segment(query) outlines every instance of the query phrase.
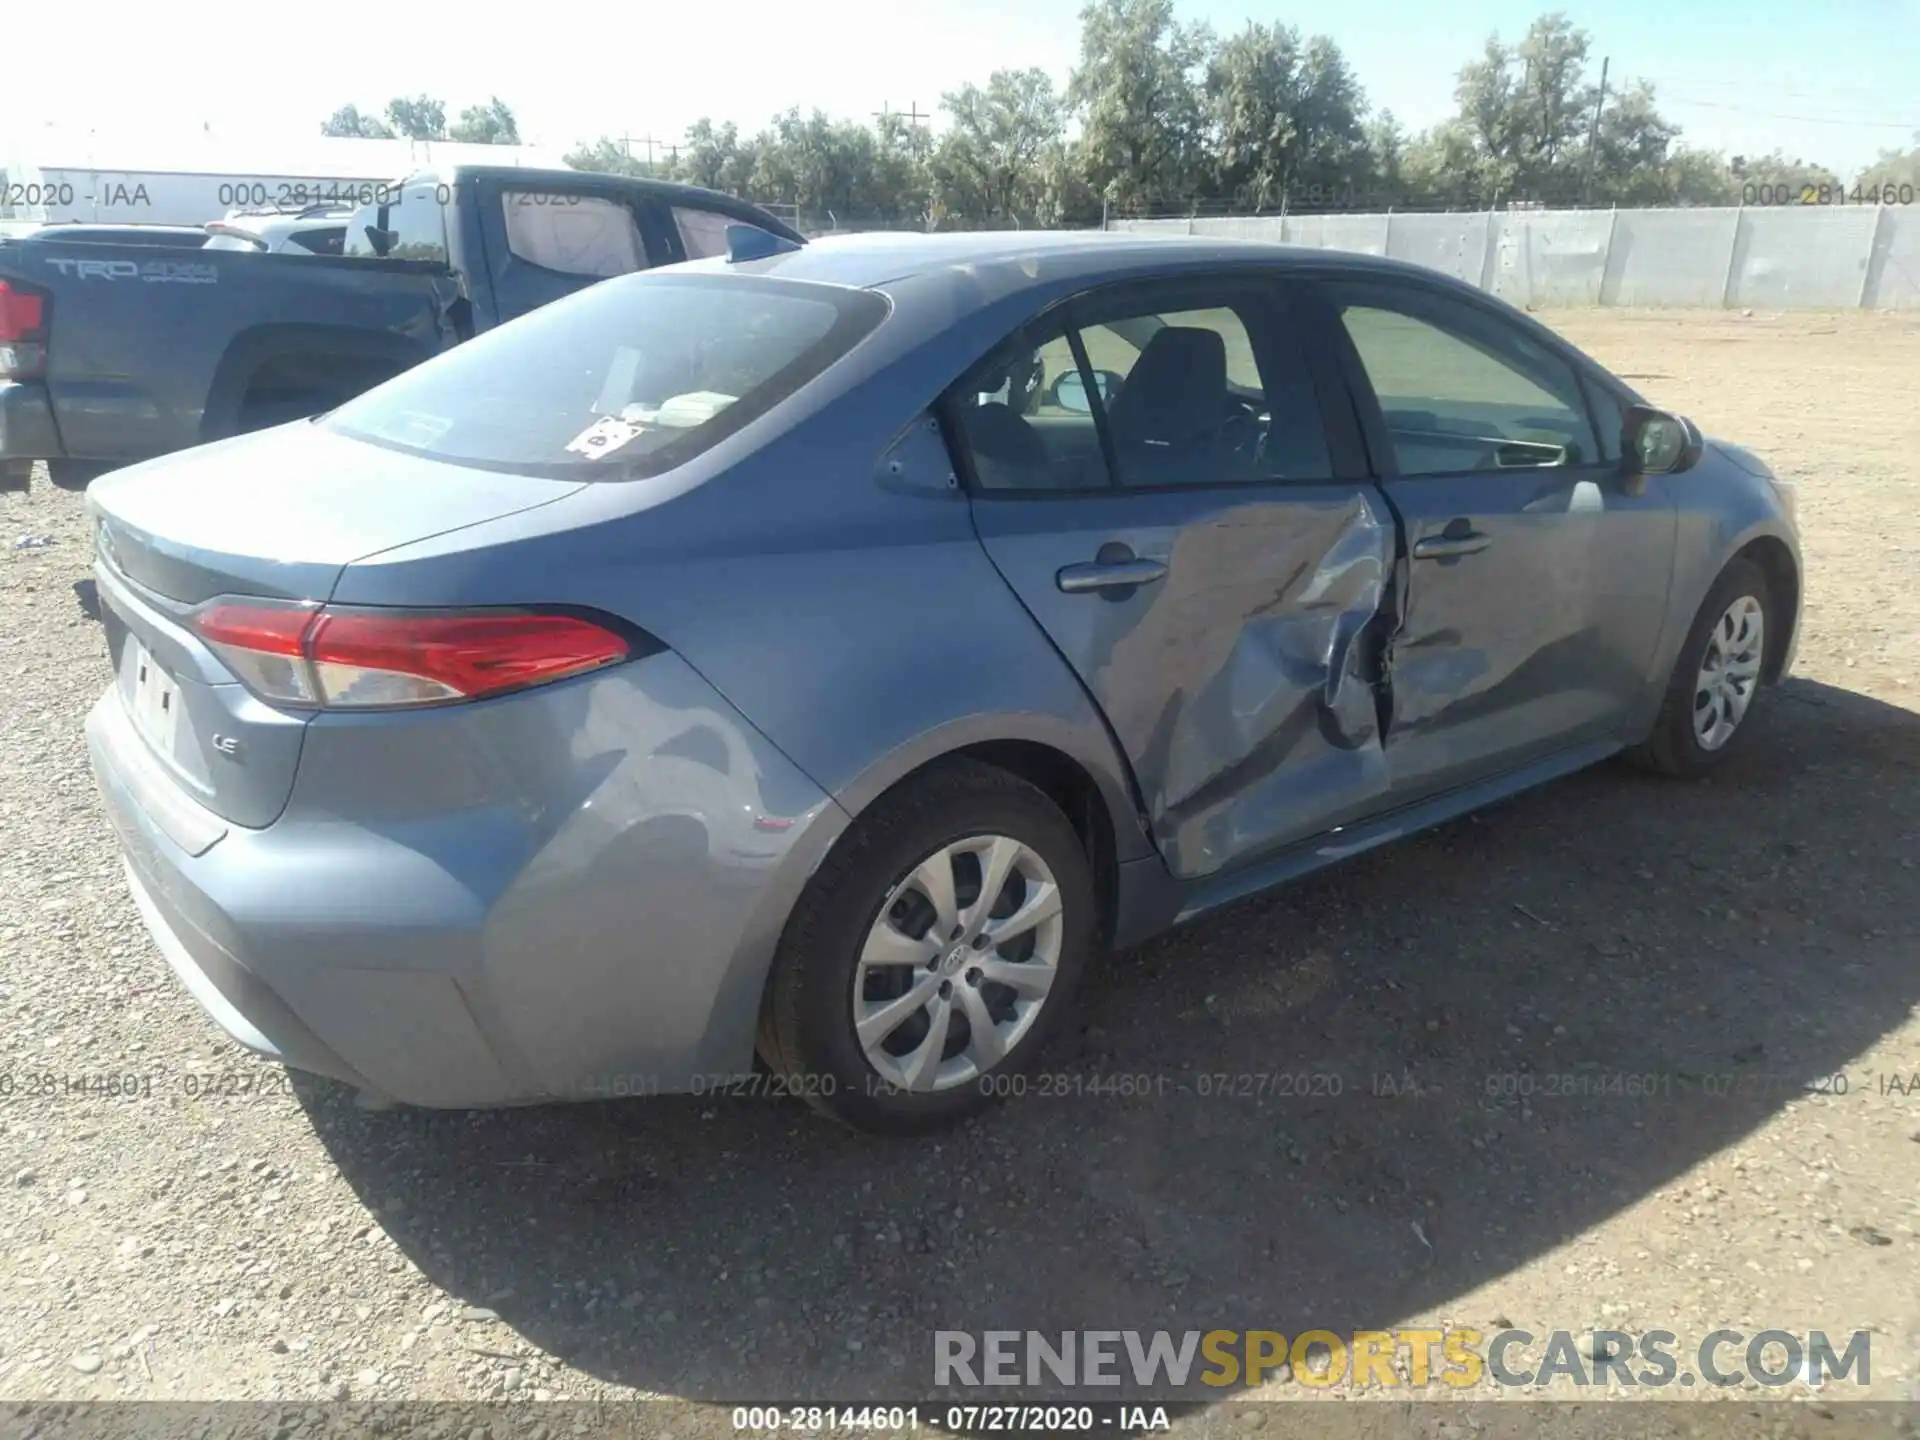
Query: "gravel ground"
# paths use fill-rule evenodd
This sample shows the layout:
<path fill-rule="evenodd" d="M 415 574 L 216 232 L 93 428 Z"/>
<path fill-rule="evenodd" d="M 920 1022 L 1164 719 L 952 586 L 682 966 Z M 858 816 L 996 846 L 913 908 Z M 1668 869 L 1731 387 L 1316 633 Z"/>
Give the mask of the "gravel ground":
<path fill-rule="evenodd" d="M 1872 1332 L 1872 1397 L 1920 1399 L 1920 972 L 1915 962 L 1920 750 L 1912 656 L 1920 642 L 1920 317 L 1587 312 L 1546 317 L 1653 395 L 1765 453 L 1802 485 L 1811 596 L 1796 680 L 1767 698 L 1750 750 L 1709 783 L 1676 786 L 1609 765 L 1263 898 L 1110 961 L 1088 982 L 1081 1029 L 1052 1059 L 1055 1074 L 1144 1077 L 1149 1094 L 1033 1093 L 935 1142 L 879 1142 L 842 1133 L 790 1103 L 686 1098 L 485 1114 L 367 1113 L 331 1082 L 293 1078 L 227 1044 L 176 983 L 140 928 L 86 764 L 80 721 L 107 680 L 102 642 L 75 593 L 88 572 L 80 498 L 44 485 L 0 503 L 0 1397 L 226 1399 L 899 1398 L 930 1393 L 934 1329 L 1367 1329 L 1432 1324 L 1676 1331 L 1684 1349 L 1717 1328 Z M 1548 1095 L 1544 1076 L 1659 1076 L 1653 1097 Z M 1314 1095 L 1221 1093 L 1211 1075 L 1321 1075 Z M 72 1089 L 69 1081 L 117 1075 L 135 1094 Z M 1262 1395 L 1313 1395 L 1296 1378 Z"/>

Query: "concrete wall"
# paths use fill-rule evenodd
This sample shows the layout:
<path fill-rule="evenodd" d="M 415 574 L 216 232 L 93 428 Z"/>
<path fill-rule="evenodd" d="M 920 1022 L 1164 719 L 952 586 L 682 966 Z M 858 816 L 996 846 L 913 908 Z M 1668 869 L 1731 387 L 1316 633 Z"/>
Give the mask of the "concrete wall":
<path fill-rule="evenodd" d="M 1515 304 L 1920 309 L 1920 205 L 1424 213 L 1112 221 L 1110 231 L 1243 238 L 1382 255 L 1426 265 L 1490 291 Z"/>

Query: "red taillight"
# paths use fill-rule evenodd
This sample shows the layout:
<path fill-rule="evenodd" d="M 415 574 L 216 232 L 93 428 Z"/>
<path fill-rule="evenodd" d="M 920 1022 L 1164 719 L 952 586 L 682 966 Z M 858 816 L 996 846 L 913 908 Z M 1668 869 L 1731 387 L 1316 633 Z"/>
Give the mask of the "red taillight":
<path fill-rule="evenodd" d="M 0 379 L 25 379 L 38 375 L 45 366 L 45 300 L 41 294 L 0 279 Z"/>
<path fill-rule="evenodd" d="M 0 342 L 41 339 L 40 332 L 44 322 L 44 297 L 0 279 Z"/>
<path fill-rule="evenodd" d="M 252 690 L 275 702 L 325 708 L 384 708 L 434 705 L 482 698 L 574 676 L 634 657 L 633 645 L 613 630 L 577 615 L 506 610 L 453 612 L 313 606 L 285 602 L 221 599 L 202 607 L 194 616 L 194 628 Z"/>

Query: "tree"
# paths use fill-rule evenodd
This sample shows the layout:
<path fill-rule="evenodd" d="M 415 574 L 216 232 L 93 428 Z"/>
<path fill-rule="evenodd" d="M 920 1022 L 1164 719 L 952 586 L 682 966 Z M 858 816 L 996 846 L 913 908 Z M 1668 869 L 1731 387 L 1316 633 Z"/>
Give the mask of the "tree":
<path fill-rule="evenodd" d="M 1590 198 L 1597 203 L 1634 206 L 1667 204 L 1682 198 L 1677 189 L 1683 178 L 1691 188 L 1690 196 L 1713 203 L 1724 194 L 1724 187 L 1711 181 L 1711 164 L 1701 158 L 1700 152 L 1688 152 L 1681 166 L 1675 167 L 1678 128 L 1657 114 L 1652 86 L 1640 82 L 1609 98 L 1602 110 L 1595 136 L 1593 156 L 1580 156 L 1580 185 L 1569 198 Z"/>
<path fill-rule="evenodd" d="M 1364 189 L 1376 200 L 1385 196 L 1390 203 L 1404 197 L 1407 188 L 1406 167 L 1408 137 L 1391 110 L 1383 110 L 1367 122 L 1365 132 L 1366 161 Z"/>
<path fill-rule="evenodd" d="M 1126 207 L 1190 197 L 1205 141 L 1201 77 L 1213 43 L 1209 29 L 1175 22 L 1171 0 L 1091 0 L 1082 11 L 1081 64 L 1072 74 L 1066 99 L 1081 122 L 1080 149 L 1090 182 L 1109 200 Z"/>
<path fill-rule="evenodd" d="M 716 127 L 710 119 L 703 117 L 690 127 L 673 165 L 674 178 L 692 184 L 736 195 L 743 192 L 753 172 L 756 156 L 741 143 L 736 126 L 730 122 Z"/>
<path fill-rule="evenodd" d="M 1423 198 L 1442 203 L 1486 205 L 1505 199 L 1531 199 L 1550 204 L 1721 204 L 1737 198 L 1738 185 L 1718 155 L 1678 145 L 1679 129 L 1659 113 L 1652 87 L 1642 81 L 1603 94 L 1588 78 L 1590 37 L 1557 12 L 1537 19 L 1519 44 L 1510 47 L 1490 36 L 1480 56 L 1459 71 L 1456 115 L 1410 142 L 1402 163 L 1408 186 Z"/>
<path fill-rule="evenodd" d="M 1761 203 L 1784 203 L 1783 196 L 1797 203 L 1803 191 L 1818 192 L 1823 186 L 1830 192 L 1841 187 L 1842 183 L 1834 172 L 1819 164 L 1787 156 L 1778 150 L 1759 157 L 1735 156 L 1729 161 L 1729 171 L 1738 191 L 1738 198 L 1748 203 L 1755 201 L 1762 186 L 1770 187 Z"/>
<path fill-rule="evenodd" d="M 1718 153 L 1685 146 L 1677 146 L 1671 151 L 1667 164 L 1667 202 L 1680 205 L 1726 205 L 1738 203 L 1739 183 L 1733 179 L 1725 157 Z"/>
<path fill-rule="evenodd" d="M 386 109 L 387 120 L 398 134 L 414 140 L 430 141 L 447 139 L 444 102 L 429 98 L 423 94 L 412 99 L 396 98 L 390 101 Z"/>
<path fill-rule="evenodd" d="M 1064 107 L 1049 76 L 1040 69 L 994 71 L 984 89 L 970 83 L 942 97 L 942 107 L 950 119 L 950 127 L 927 160 L 934 191 L 943 213 L 966 213 L 977 219 L 1036 224 L 1046 189 L 1040 163 L 1064 130 Z"/>
<path fill-rule="evenodd" d="M 1913 148 L 1903 151 L 1889 149 L 1883 151 L 1876 161 L 1859 175 L 1855 182 L 1856 186 L 1870 189 L 1881 188 L 1891 185 L 1897 189 L 1904 186 L 1920 188 L 1920 132 L 1915 132 Z"/>
<path fill-rule="evenodd" d="M 1476 205 L 1485 203 L 1480 172 L 1480 157 L 1468 126 L 1457 118 L 1439 124 L 1413 138 L 1406 146 L 1401 162 L 1409 199 L 1422 203 L 1453 205 Z"/>
<path fill-rule="evenodd" d="M 1087 178 L 1086 165 L 1076 141 L 1057 139 L 1049 144 L 1039 166 L 1039 194 L 1037 214 L 1041 224 L 1052 227 L 1081 227 L 1098 225 L 1103 218 L 1102 198 Z"/>
<path fill-rule="evenodd" d="M 1517 46 L 1509 47 L 1490 35 L 1481 56 L 1460 69 L 1456 90 L 1458 110 L 1452 144 L 1464 143 L 1470 157 L 1472 186 L 1479 194 L 1558 199 L 1577 183 L 1585 137 L 1597 97 L 1596 88 L 1584 79 L 1590 42 L 1586 32 L 1574 28 L 1564 14 L 1556 12 L 1537 19 Z"/>
<path fill-rule="evenodd" d="M 394 132 L 377 118 L 360 112 L 354 104 L 346 104 L 321 124 L 320 131 L 323 136 L 357 138 L 394 139 Z"/>
<path fill-rule="evenodd" d="M 889 223 L 924 228 L 933 220 L 929 175 L 933 141 L 928 129 L 902 115 L 890 113 L 879 117 L 876 125 L 873 183 L 879 206 Z"/>
<path fill-rule="evenodd" d="M 1338 46 L 1320 35 L 1305 44 L 1293 26 L 1252 24 L 1213 51 L 1204 84 L 1215 185 L 1243 205 L 1260 208 L 1276 201 L 1283 192 L 1303 186 L 1321 187 L 1330 193 L 1353 188 L 1365 172 L 1368 143 L 1362 120 L 1366 103 Z"/>
<path fill-rule="evenodd" d="M 470 106 L 462 111 L 459 120 L 448 133 L 448 138 L 456 141 L 487 144 L 517 145 L 521 143 L 515 116 L 509 107 L 496 96 L 483 106 Z"/>
<path fill-rule="evenodd" d="M 1840 184 L 1824 166 L 1779 154 L 1736 158 L 1686 146 L 1646 83 L 1595 84 L 1590 37 L 1559 12 L 1542 15 L 1511 45 L 1492 34 L 1456 76 L 1454 115 L 1410 137 L 1390 111 L 1374 112 L 1338 45 L 1283 23 L 1254 23 L 1222 42 L 1205 26 L 1177 22 L 1173 0 L 1084 0 L 1078 61 L 1063 95 L 1041 69 L 1004 69 L 941 96 L 946 126 L 938 135 L 898 114 L 861 124 L 791 107 L 754 134 L 704 118 L 665 156 L 637 160 L 625 143 L 605 136 L 579 145 L 565 158 L 575 168 L 672 178 L 851 226 L 1077 225 L 1094 223 L 1106 210 L 1186 204 L 1204 193 L 1241 207 L 1379 205 L 1491 206 L 1506 201 L 1635 205 L 1731 205 L 1765 185 L 1772 199 Z M 449 133 L 443 102 L 421 95 L 391 101 L 384 121 L 345 105 L 320 127 L 325 134 L 519 143 L 517 117 L 499 97 L 464 109 Z M 1912 149 L 1884 153 L 1856 184 L 1920 185 L 1920 133 Z"/>
<path fill-rule="evenodd" d="M 758 195 L 805 210 L 833 212 L 848 207 L 847 192 L 851 168 L 843 151 L 844 134 L 817 108 L 804 118 L 796 106 L 776 116 L 771 128 L 755 138 L 756 160 L 748 181 Z"/>
<path fill-rule="evenodd" d="M 619 141 L 604 136 L 592 142 L 581 144 L 562 158 L 573 169 L 637 177 L 650 176 L 653 172 L 644 161 L 635 159 Z"/>

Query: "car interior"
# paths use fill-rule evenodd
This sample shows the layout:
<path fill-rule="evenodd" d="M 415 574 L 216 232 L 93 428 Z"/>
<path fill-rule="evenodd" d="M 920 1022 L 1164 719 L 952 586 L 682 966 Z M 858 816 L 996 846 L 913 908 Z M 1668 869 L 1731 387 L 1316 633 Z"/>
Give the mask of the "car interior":
<path fill-rule="evenodd" d="M 1347 305 L 1341 318 L 1374 388 L 1401 474 L 1411 475 L 1579 465 L 1599 459 L 1602 452 L 1571 372 L 1543 357 L 1509 354 L 1502 346 L 1458 323 L 1444 327 L 1417 314 L 1361 305 Z"/>
<path fill-rule="evenodd" d="M 959 386 L 957 412 L 981 487 L 988 490 L 1098 490 L 1110 485 L 1095 407 L 1103 414 L 1121 484 L 1133 488 L 1325 477 L 1325 443 L 1303 376 L 1285 404 L 1273 405 L 1243 324 L 1233 310 L 1139 315 L 1082 327 L 1076 337 L 1089 358 L 1098 398 L 1089 395 L 1086 376 L 1064 331 L 1017 337 Z"/>
<path fill-rule="evenodd" d="M 1076 491 L 1107 489 L 1109 457 L 1102 445 L 1102 419 L 1123 488 L 1322 479 L 1330 473 L 1321 423 L 1305 368 L 1275 384 L 1263 373 L 1245 324 L 1235 309 L 1221 308 L 1175 314 L 1142 314 L 1085 325 L 1071 337 L 1060 327 L 1017 336 L 960 384 L 954 407 L 983 490 Z M 1602 451 L 1576 389 L 1562 397 L 1538 382 L 1539 367 L 1521 365 L 1484 340 L 1402 313 L 1350 305 L 1342 315 L 1378 396 L 1400 473 L 1412 475 L 1580 465 L 1600 458 Z M 1268 364 L 1276 354 L 1298 361 L 1285 347 L 1269 347 Z"/>

